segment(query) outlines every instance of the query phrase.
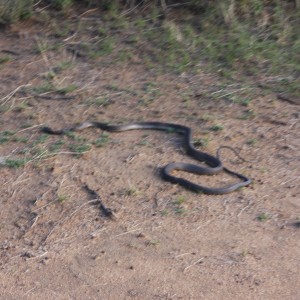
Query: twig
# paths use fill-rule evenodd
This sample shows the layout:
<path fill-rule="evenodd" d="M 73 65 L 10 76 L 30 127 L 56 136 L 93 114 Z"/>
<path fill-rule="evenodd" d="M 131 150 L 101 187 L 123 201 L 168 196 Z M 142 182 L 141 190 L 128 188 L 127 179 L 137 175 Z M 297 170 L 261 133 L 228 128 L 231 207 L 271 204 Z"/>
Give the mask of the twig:
<path fill-rule="evenodd" d="M 14 90 L 6 96 L 4 97 L 0 100 L 1 105 L 3 105 L 7 103 L 20 89 L 24 87 L 31 86 L 31 84 L 24 84 L 26 85 L 21 85 Z"/>
<path fill-rule="evenodd" d="M 142 3 L 142 1 L 140 1 L 137 5 L 132 8 L 129 9 L 125 11 L 121 14 L 121 17 L 123 17 L 130 14 L 132 12 L 139 7 Z"/>
<path fill-rule="evenodd" d="M 30 126 L 32 127 L 27 127 L 16 132 L 18 133 L 33 129 L 39 127 L 43 125 L 44 124 L 37 124 L 39 125 Z"/>
<path fill-rule="evenodd" d="M 47 251 L 45 251 L 45 252 L 39 255 L 32 257 L 27 258 L 27 260 L 32 260 L 38 258 L 40 258 L 44 256 L 49 252 Z"/>
<path fill-rule="evenodd" d="M 52 100 L 69 100 L 74 99 L 74 96 L 71 96 L 61 95 L 56 91 L 49 91 L 51 92 L 47 92 L 40 94 L 36 93 L 32 93 L 33 96 L 38 97 L 43 99 Z M 54 94 L 54 96 L 51 96 L 51 94 Z M 56 97 L 55 95 L 56 93 Z"/>
<path fill-rule="evenodd" d="M 190 265 L 185 268 L 184 268 L 183 272 L 185 273 L 188 269 L 200 262 L 203 261 L 204 257 L 202 257 Z"/>
<path fill-rule="evenodd" d="M 34 227 L 36 224 L 39 218 L 39 215 L 36 216 L 34 221 L 30 227 L 30 229 Z"/>
<path fill-rule="evenodd" d="M 191 252 L 186 252 L 188 253 L 183 253 L 175 256 L 174 258 L 176 259 L 183 256 L 191 254 Z"/>
<path fill-rule="evenodd" d="M 220 96 L 217 96 L 217 98 L 220 98 L 228 96 L 241 91 L 249 89 L 255 89 L 253 88 L 246 87 L 244 88 L 236 89 L 236 90 L 229 92 L 225 94 L 221 94 Z M 220 90 L 215 92 L 210 93 L 213 95 L 213 94 L 217 94 L 222 92 L 225 90 L 223 89 Z"/>
<path fill-rule="evenodd" d="M 28 294 L 33 291 L 37 288 L 35 285 L 34 287 L 30 289 L 25 293 L 24 292 L 24 296 L 28 295 Z"/>
<path fill-rule="evenodd" d="M 253 204 L 253 201 L 250 199 L 248 203 L 245 207 L 240 210 L 241 211 L 237 214 L 238 220 L 239 218 L 243 211 L 244 211 L 248 208 Z"/>
<path fill-rule="evenodd" d="M 122 233 L 114 236 L 114 237 L 118 237 L 124 235 L 134 232 L 140 230 L 140 228 L 136 228 L 138 229 L 135 229 L 128 231 Z"/>
<path fill-rule="evenodd" d="M 94 9 L 90 9 L 86 11 L 79 15 L 79 18 L 81 18 L 86 15 L 90 13 L 98 11 L 98 8 L 92 8 Z"/>

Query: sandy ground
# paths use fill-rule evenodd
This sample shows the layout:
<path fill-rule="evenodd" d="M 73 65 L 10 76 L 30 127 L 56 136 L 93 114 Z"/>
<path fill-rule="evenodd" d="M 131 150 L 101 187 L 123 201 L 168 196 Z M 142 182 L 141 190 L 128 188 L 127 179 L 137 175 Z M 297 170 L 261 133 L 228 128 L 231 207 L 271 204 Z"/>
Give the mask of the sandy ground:
<path fill-rule="evenodd" d="M 28 158 L 25 164 L 15 168 L 1 167 L 0 186 L 0 283 L 1 299 L 246 299 L 300 299 L 300 223 L 300 163 L 300 106 L 278 100 L 275 94 L 265 92 L 258 87 L 246 91 L 254 97 L 247 106 L 212 96 L 227 90 L 216 75 L 201 72 L 193 75 L 187 73 L 159 75 L 148 70 L 138 58 L 121 65 L 107 65 L 104 58 L 94 60 L 76 56 L 64 48 L 40 53 L 35 50 L 38 41 L 52 38 L 38 27 L 30 27 L 29 35 L 22 26 L 0 34 L 0 48 L 2 55 L 9 53 L 12 59 L 1 65 L 0 118 L 1 137 L 0 154 L 2 165 L 8 160 Z M 88 129 L 71 136 L 46 136 L 39 131 L 39 127 L 46 124 L 58 129 L 84 120 L 94 120 L 112 123 L 125 123 L 135 121 L 157 121 L 183 124 L 194 129 L 193 139 L 203 144 L 201 150 L 214 154 L 221 144 L 234 147 L 247 162 L 239 161 L 232 151 L 223 149 L 221 156 L 225 165 L 252 178 L 254 182 L 250 186 L 227 195 L 200 195 L 163 181 L 159 176 L 159 168 L 172 161 L 191 161 L 180 148 L 180 136 L 173 133 L 150 131 L 138 131 L 103 134 L 99 129 Z M 61 87 L 74 84 L 76 89 L 66 94 L 55 91 L 45 93 L 37 89 L 48 80 L 49 72 L 62 61 L 72 61 L 72 66 L 65 69 L 57 69 L 51 80 Z M 95 200 L 81 187 L 86 183 L 101 196 L 105 204 L 115 212 L 115 221 L 103 216 Z M 209 178 L 181 174 L 201 183 L 212 186 L 225 184 L 236 179 L 223 174 Z M 243 83 L 237 82 L 237 89 L 242 88 Z M 81 155 L 74 155 L 75 151 L 85 152 Z"/>

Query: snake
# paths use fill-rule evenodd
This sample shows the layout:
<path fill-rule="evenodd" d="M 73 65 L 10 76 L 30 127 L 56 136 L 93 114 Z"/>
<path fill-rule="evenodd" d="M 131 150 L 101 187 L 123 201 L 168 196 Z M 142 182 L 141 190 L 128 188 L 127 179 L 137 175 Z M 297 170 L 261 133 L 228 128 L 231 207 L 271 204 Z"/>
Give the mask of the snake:
<path fill-rule="evenodd" d="M 252 181 L 250 178 L 224 167 L 218 155 L 214 156 L 195 148 L 192 141 L 192 129 L 186 126 L 173 123 L 155 122 L 136 122 L 123 125 L 111 125 L 106 123 L 91 121 L 85 121 L 85 122 L 58 130 L 55 130 L 49 127 L 42 127 L 41 131 L 48 134 L 59 135 L 63 135 L 73 131 L 80 131 L 84 129 L 93 127 L 98 128 L 104 131 L 113 132 L 122 132 L 132 130 L 155 130 L 169 132 L 174 132 L 181 135 L 183 138 L 182 145 L 186 155 L 199 162 L 205 163 L 205 166 L 188 163 L 178 162 L 172 162 L 161 168 L 161 176 L 164 180 L 174 184 L 177 184 L 191 191 L 212 195 L 218 195 L 227 194 L 246 186 L 248 186 Z M 199 175 L 216 175 L 223 171 L 236 178 L 239 179 L 237 182 L 226 186 L 218 187 L 209 187 L 192 182 L 184 178 L 171 175 L 174 170 L 179 171 L 183 171 Z"/>

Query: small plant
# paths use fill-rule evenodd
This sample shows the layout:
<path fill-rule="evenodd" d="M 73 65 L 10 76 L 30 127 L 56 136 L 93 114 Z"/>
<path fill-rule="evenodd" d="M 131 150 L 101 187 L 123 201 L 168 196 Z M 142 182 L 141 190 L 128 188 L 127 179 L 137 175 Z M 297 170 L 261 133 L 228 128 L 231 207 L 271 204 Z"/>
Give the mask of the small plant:
<path fill-rule="evenodd" d="M 251 146 L 256 144 L 258 142 L 257 139 L 253 138 L 254 139 L 250 139 L 247 141 L 246 142 L 247 145 L 251 145 Z"/>
<path fill-rule="evenodd" d="M 13 136 L 11 139 L 12 142 L 16 142 L 27 143 L 29 139 L 25 137 L 21 137 Z"/>
<path fill-rule="evenodd" d="M 73 66 L 73 62 L 69 60 L 64 60 L 60 62 L 56 67 L 56 69 L 58 72 L 61 71 L 71 68 Z"/>
<path fill-rule="evenodd" d="M 51 145 L 50 144 L 49 150 L 52 152 L 56 152 L 61 149 L 61 147 L 66 143 L 62 140 L 60 140 L 56 142 Z"/>
<path fill-rule="evenodd" d="M 52 6 L 57 9 L 60 10 L 62 10 L 70 6 L 73 2 L 73 0 L 52 0 L 51 3 L 52 1 Z"/>
<path fill-rule="evenodd" d="M 65 201 L 69 198 L 65 195 L 61 194 L 57 196 L 59 197 L 57 198 L 60 203 L 66 202 Z"/>
<path fill-rule="evenodd" d="M 237 117 L 242 120 L 252 119 L 254 118 L 256 114 L 253 109 L 248 109 L 245 111 L 244 112 L 241 116 Z"/>
<path fill-rule="evenodd" d="M 25 101 L 23 101 L 17 105 L 13 108 L 13 111 L 19 113 L 23 111 L 31 109 L 27 102 Z"/>
<path fill-rule="evenodd" d="M 4 132 L 0 132 L 0 144 L 2 144 L 10 141 L 11 139 L 10 137 L 15 134 L 14 132 L 10 131 L 2 131 Z"/>
<path fill-rule="evenodd" d="M 40 53 L 40 54 L 44 52 L 49 51 L 51 48 L 51 46 L 47 41 L 37 40 L 37 45 L 35 47 L 36 52 Z"/>
<path fill-rule="evenodd" d="M 137 196 L 139 193 L 138 189 L 137 189 L 133 187 L 130 188 L 125 191 L 125 195 L 128 196 Z"/>
<path fill-rule="evenodd" d="M 0 24 L 7 24 L 15 22 L 19 20 L 29 18 L 33 11 L 33 8 L 34 0 L 10 0 L 8 1 L 1 1 L 0 12 Z"/>
<path fill-rule="evenodd" d="M 242 106 L 248 106 L 251 100 L 249 99 L 244 99 L 240 101 L 240 102 Z"/>
<path fill-rule="evenodd" d="M 219 124 L 217 124 L 212 126 L 208 129 L 211 131 L 218 132 L 218 131 L 222 131 L 224 128 L 224 126 Z"/>
<path fill-rule="evenodd" d="M 56 86 L 51 82 L 48 81 L 38 86 L 33 89 L 35 93 L 42 94 L 52 92 L 54 92 L 65 95 L 72 92 L 77 89 L 77 86 L 74 84 L 70 84 L 66 86 L 62 87 L 58 87 Z M 52 78 L 52 74 L 49 79 L 51 79 L 55 77 L 55 74 Z M 50 73 L 47 74 L 48 77 Z"/>
<path fill-rule="evenodd" d="M 175 213 L 179 215 L 181 215 L 185 213 L 186 211 L 186 209 L 184 207 L 180 206 L 179 206 L 175 208 Z"/>
<path fill-rule="evenodd" d="M 212 115 L 208 114 L 205 114 L 201 116 L 200 121 L 206 121 L 204 122 L 210 121 L 215 119 L 216 118 Z"/>
<path fill-rule="evenodd" d="M 186 201 L 186 197 L 183 195 L 179 196 L 177 198 L 173 203 L 175 205 L 174 210 L 176 214 L 180 215 L 185 213 L 186 211 L 185 207 L 182 204 Z"/>
<path fill-rule="evenodd" d="M 69 150 L 73 152 L 74 152 L 75 156 L 78 156 L 79 157 L 84 153 L 90 150 L 91 149 L 91 145 L 89 144 L 72 144 L 70 145 L 69 146 Z"/>
<path fill-rule="evenodd" d="M 86 138 L 81 136 L 77 134 L 72 131 L 67 131 L 65 135 L 70 139 L 78 142 L 85 142 L 86 140 Z"/>
<path fill-rule="evenodd" d="M 257 217 L 257 220 L 261 222 L 264 222 L 270 219 L 270 216 L 268 214 L 264 213 L 260 213 Z"/>
<path fill-rule="evenodd" d="M 102 147 L 109 142 L 109 134 L 104 132 L 105 133 L 102 133 L 100 137 L 95 141 L 92 143 L 97 147 Z"/>
<path fill-rule="evenodd" d="M 21 158 L 23 159 L 6 159 L 4 165 L 10 168 L 14 168 L 14 169 L 22 167 L 30 160 L 26 158 Z"/>
<path fill-rule="evenodd" d="M 11 57 L 9 56 L 3 56 L 1 57 L 0 58 L 0 65 L 5 63 L 11 61 Z"/>
<path fill-rule="evenodd" d="M 47 93 L 48 92 L 53 91 L 54 87 L 52 83 L 48 82 L 46 82 L 42 84 L 33 88 L 33 91 L 39 94 Z"/>
<path fill-rule="evenodd" d="M 198 138 L 194 139 L 193 143 L 195 147 L 207 147 L 209 142 L 209 139 L 207 138 Z"/>
<path fill-rule="evenodd" d="M 65 95 L 72 92 L 77 89 L 77 86 L 75 84 L 72 84 L 68 85 L 64 87 L 58 87 L 54 90 L 57 92 L 61 94 Z"/>
<path fill-rule="evenodd" d="M 178 197 L 175 202 L 176 205 L 180 205 L 184 203 L 186 201 L 186 197 L 184 196 L 178 196 Z"/>
<path fill-rule="evenodd" d="M 111 104 L 111 102 L 109 98 L 110 97 L 108 97 L 98 96 L 100 97 L 92 98 L 87 101 L 88 105 L 94 105 L 100 107 L 106 107 Z"/>
<path fill-rule="evenodd" d="M 158 246 L 160 243 L 160 241 L 156 240 L 148 240 L 146 243 L 147 245 L 152 246 Z"/>
<path fill-rule="evenodd" d="M 149 139 L 148 141 L 149 136 L 148 135 L 144 135 L 141 140 L 141 141 L 138 142 L 137 145 L 142 146 L 150 145 L 149 144 Z"/>
<path fill-rule="evenodd" d="M 34 146 L 36 145 L 45 143 L 46 141 L 49 137 L 50 136 L 46 134 L 42 134 L 31 144 Z"/>
<path fill-rule="evenodd" d="M 164 210 L 160 211 L 161 215 L 164 216 L 168 215 L 168 213 L 169 213 L 167 209 L 162 209 Z"/>
<path fill-rule="evenodd" d="M 108 37 L 98 42 L 97 48 L 93 50 L 91 50 L 89 56 L 92 58 L 96 58 L 102 56 L 110 55 L 115 47 L 115 42 L 114 38 L 110 37 Z"/>

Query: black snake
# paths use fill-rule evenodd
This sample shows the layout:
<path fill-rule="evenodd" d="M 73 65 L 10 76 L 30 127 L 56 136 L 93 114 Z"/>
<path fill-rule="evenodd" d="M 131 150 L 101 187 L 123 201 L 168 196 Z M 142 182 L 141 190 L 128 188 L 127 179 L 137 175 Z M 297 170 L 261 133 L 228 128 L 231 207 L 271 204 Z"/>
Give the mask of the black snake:
<path fill-rule="evenodd" d="M 131 130 L 156 130 L 180 133 L 183 137 L 183 145 L 187 155 L 196 160 L 206 163 L 207 167 L 186 163 L 174 162 L 176 163 L 170 163 L 162 168 L 161 175 L 163 179 L 172 183 L 177 184 L 194 191 L 209 194 L 226 194 L 248 185 L 251 183 L 251 179 L 245 176 L 225 168 L 217 155 L 216 157 L 198 150 L 193 146 L 192 139 L 192 129 L 185 126 L 171 123 L 153 122 L 140 122 L 123 125 L 109 125 L 105 123 L 88 121 L 77 125 L 59 130 L 54 130 L 48 127 L 44 127 L 41 129 L 43 133 L 61 135 L 71 131 L 77 131 L 92 127 L 100 128 L 100 129 L 111 132 L 121 132 Z M 208 187 L 197 184 L 183 178 L 171 175 L 172 170 L 180 170 L 200 175 L 213 175 L 219 173 L 223 170 L 223 171 L 242 180 L 238 182 L 225 187 L 213 188 Z"/>

